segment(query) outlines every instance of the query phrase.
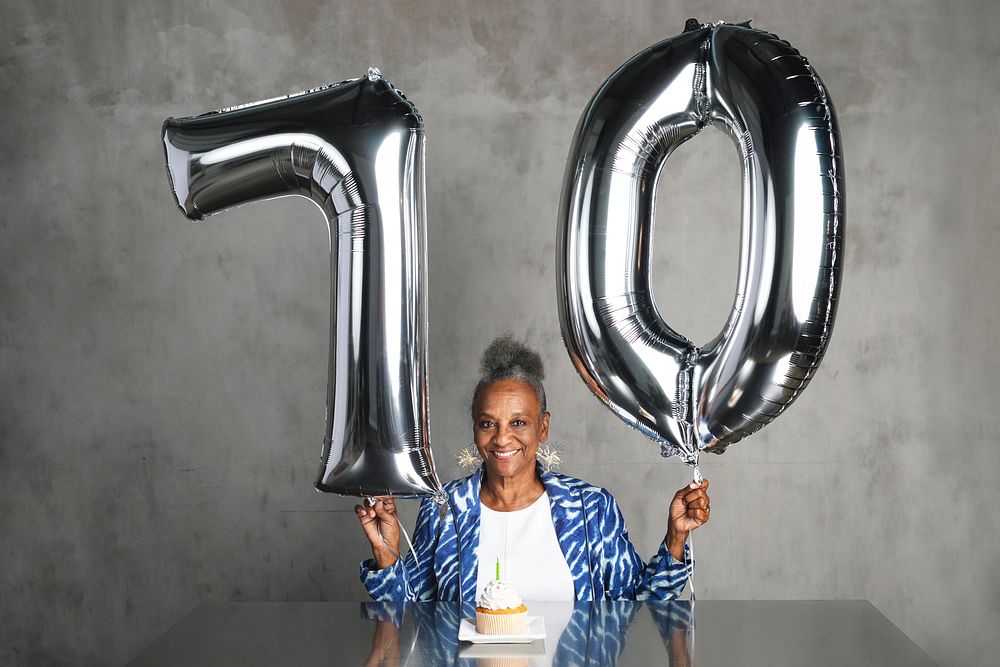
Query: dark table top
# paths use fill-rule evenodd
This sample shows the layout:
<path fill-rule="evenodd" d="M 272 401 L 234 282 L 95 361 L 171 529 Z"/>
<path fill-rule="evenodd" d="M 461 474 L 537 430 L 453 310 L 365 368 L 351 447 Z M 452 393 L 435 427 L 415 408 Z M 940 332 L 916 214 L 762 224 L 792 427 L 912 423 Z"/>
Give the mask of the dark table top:
<path fill-rule="evenodd" d="M 392 603 L 354 602 L 205 604 L 195 609 L 128 663 L 130 667 L 224 665 L 404 665 L 456 665 L 481 667 L 553 665 L 671 665 L 753 666 L 934 665 L 927 655 L 867 601 L 729 601 L 667 602 L 529 603 L 529 616 L 544 617 L 545 638 L 528 644 L 486 645 L 458 641 L 459 620 L 475 616 L 472 606 L 453 603 Z"/>

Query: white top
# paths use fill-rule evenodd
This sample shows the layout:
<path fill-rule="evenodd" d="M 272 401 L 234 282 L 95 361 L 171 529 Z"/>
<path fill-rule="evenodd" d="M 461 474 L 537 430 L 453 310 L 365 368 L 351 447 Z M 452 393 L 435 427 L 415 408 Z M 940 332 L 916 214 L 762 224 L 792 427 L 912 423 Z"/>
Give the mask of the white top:
<path fill-rule="evenodd" d="M 496 562 L 499 555 L 501 578 L 513 586 L 525 601 L 574 601 L 575 593 L 572 576 L 559 544 L 552 519 L 548 493 L 544 492 L 530 507 L 506 513 L 495 511 L 480 503 L 481 516 L 478 555 L 477 599 L 488 582 L 496 578 Z"/>

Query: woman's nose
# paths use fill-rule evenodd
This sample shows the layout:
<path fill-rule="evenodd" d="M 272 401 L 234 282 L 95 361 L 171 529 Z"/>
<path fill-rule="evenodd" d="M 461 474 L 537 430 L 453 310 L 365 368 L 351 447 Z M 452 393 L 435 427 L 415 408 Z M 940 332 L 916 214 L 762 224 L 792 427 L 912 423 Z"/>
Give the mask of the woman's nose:
<path fill-rule="evenodd" d="M 496 435 L 496 441 L 498 446 L 502 447 L 511 442 L 513 436 L 512 431 L 509 426 L 500 425 L 497 430 Z"/>

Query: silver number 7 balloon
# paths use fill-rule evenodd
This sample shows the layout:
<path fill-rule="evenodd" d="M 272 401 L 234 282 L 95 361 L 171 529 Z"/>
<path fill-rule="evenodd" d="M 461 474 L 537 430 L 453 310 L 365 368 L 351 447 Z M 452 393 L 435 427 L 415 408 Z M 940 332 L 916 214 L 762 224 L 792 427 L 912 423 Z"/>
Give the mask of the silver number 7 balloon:
<path fill-rule="evenodd" d="M 424 157 L 424 125 L 414 106 L 372 67 L 367 76 L 291 96 L 164 122 L 163 135 L 168 171 L 176 199 L 185 216 L 195 220 L 244 203 L 288 195 L 307 197 L 320 208 L 330 228 L 331 321 L 326 425 L 318 489 L 342 494 L 411 496 L 441 492 L 430 450 L 426 369 L 427 349 Z"/>
<path fill-rule="evenodd" d="M 590 389 L 625 422 L 661 443 L 661 453 L 694 462 L 702 449 L 717 453 L 775 419 L 804 389 L 820 364 L 832 332 L 840 285 L 845 214 L 843 168 L 837 119 L 826 89 L 809 63 L 784 40 L 745 25 L 701 25 L 692 20 L 683 34 L 654 45 L 627 61 L 601 86 L 585 110 L 574 137 L 564 182 L 557 243 L 559 313 L 564 341 L 574 365 Z M 661 167 L 676 148 L 712 124 L 732 137 L 742 169 L 742 227 L 737 292 L 728 321 L 717 337 L 700 349 L 665 323 L 651 297 L 649 267 L 654 198 Z"/>

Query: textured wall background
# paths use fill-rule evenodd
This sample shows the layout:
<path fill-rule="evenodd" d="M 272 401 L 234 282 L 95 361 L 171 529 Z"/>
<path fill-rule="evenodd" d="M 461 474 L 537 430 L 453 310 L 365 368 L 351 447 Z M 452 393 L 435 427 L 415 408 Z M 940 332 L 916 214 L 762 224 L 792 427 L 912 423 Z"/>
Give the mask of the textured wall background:
<path fill-rule="evenodd" d="M 5 664 L 121 664 L 200 601 L 360 599 L 356 562 L 367 553 L 348 500 L 314 493 L 325 393 L 328 290 L 326 229 L 312 205 L 291 198 L 244 208 L 198 226 L 184 221 L 171 202 L 158 135 L 162 120 L 359 76 L 375 63 L 417 104 L 427 122 L 433 442 L 443 478 L 459 475 L 452 454 L 469 440 L 466 407 L 479 352 L 494 335 L 509 328 L 542 350 L 548 362 L 554 439 L 566 443 L 566 472 L 606 485 L 618 496 L 640 550 L 651 554 L 664 529 L 664 504 L 689 473 L 602 408 L 572 371 L 559 337 L 552 268 L 558 195 L 574 123 L 599 82 L 635 52 L 682 29 L 685 18 L 753 20 L 801 48 L 824 78 L 840 113 L 848 174 L 848 255 L 838 323 L 824 368 L 796 405 L 770 427 L 703 466 L 715 492 L 713 523 L 696 534 L 699 594 L 713 598 L 867 598 L 943 665 L 988 664 L 1000 653 L 1000 608 L 998 356 L 994 344 L 1000 324 L 996 155 L 1000 152 L 1000 5 L 994 2 L 740 2 L 712 0 L 547 3 L 407 2 L 2 2 L 0 190 L 0 660 Z M 655 273 L 661 310 L 675 327 L 704 342 L 724 323 L 735 285 L 739 183 L 734 150 L 718 132 L 690 143 L 667 163 L 659 196 Z"/>

